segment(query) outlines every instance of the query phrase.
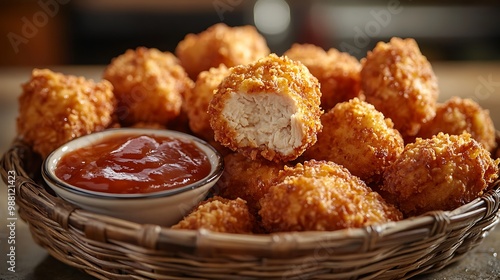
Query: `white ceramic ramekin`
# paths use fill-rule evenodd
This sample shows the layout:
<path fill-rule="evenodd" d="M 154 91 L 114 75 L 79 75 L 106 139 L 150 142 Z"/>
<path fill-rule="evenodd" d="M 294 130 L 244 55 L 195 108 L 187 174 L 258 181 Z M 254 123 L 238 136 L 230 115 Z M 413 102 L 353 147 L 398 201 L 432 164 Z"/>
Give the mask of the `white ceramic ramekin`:
<path fill-rule="evenodd" d="M 53 189 L 56 194 L 65 200 L 89 211 L 139 223 L 157 224 L 163 226 L 169 226 L 176 223 L 199 202 L 204 199 L 210 189 L 222 175 L 224 165 L 222 156 L 214 148 L 204 141 L 191 135 L 171 130 L 142 129 L 132 128 L 120 128 L 107 130 L 80 137 L 69 142 L 58 148 L 47 157 L 42 166 L 42 176 L 49 187 Z M 182 139 L 191 141 L 207 155 L 211 165 L 211 171 L 206 177 L 189 185 L 178 188 L 151 193 L 129 194 L 115 194 L 91 191 L 71 185 L 62 180 L 55 175 L 55 169 L 60 159 L 67 153 L 86 146 L 91 145 L 108 137 L 118 135 L 152 135 Z"/>

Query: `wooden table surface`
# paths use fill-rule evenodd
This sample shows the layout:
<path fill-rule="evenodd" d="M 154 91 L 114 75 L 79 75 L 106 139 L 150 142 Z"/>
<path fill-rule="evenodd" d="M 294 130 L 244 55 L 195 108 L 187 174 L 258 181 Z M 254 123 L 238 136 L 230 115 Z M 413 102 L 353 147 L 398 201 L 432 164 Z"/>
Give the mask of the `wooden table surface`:
<path fill-rule="evenodd" d="M 439 101 L 443 101 L 453 96 L 459 96 L 473 99 L 485 108 L 489 110 L 496 127 L 500 129 L 500 74 L 500 62 L 433 62 L 434 70 L 439 79 L 440 93 Z M 52 258 L 46 251 L 35 244 L 31 238 L 27 225 L 19 220 L 16 229 L 16 272 L 12 273 L 7 270 L 6 260 L 8 252 L 6 218 L 7 193 L 5 184 L 0 181 L 0 221 L 4 221 L 0 225 L 0 279 L 52 279 L 56 280 L 69 279 L 95 279 Z M 468 253 L 467 257 L 461 261 L 433 274 L 420 276 L 414 279 L 500 279 L 500 225 L 484 240 L 480 246 Z M 0 68 L 0 155 L 6 151 L 15 135 L 15 119 L 17 115 L 17 98 L 21 91 L 20 84 L 27 81 L 30 76 L 31 69 L 25 68 Z M 57 66 L 50 69 L 68 74 L 80 75 L 99 81 L 104 66 Z"/>

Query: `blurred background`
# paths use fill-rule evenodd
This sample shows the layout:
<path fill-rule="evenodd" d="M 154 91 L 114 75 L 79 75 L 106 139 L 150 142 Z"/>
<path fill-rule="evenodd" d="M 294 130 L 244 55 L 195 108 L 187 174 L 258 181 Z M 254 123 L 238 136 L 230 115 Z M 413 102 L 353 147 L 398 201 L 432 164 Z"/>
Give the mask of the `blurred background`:
<path fill-rule="evenodd" d="M 500 60 L 500 5 L 495 1 L 418 1 L 396 0 L 373 1 L 281 0 L 29 0 L 2 0 L 0 7 L 0 66 L 27 66 L 40 67 L 48 65 L 84 65 L 107 64 L 114 57 L 122 53 L 127 49 L 139 46 L 155 47 L 165 51 L 174 51 L 177 44 L 187 33 L 197 33 L 220 21 L 231 26 L 253 24 L 266 38 L 272 51 L 279 54 L 288 49 L 293 42 L 312 43 L 326 48 L 334 47 L 360 58 L 380 40 L 387 41 L 391 36 L 414 37 L 424 53 L 431 61 L 442 60 Z"/>

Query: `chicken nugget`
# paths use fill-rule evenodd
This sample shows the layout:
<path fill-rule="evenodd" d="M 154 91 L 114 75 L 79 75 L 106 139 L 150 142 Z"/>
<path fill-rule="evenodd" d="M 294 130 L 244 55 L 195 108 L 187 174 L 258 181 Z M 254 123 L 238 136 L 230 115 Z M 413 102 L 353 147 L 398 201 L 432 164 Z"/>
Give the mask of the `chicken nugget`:
<path fill-rule="evenodd" d="M 337 49 L 332 48 L 327 51 L 317 46 L 310 44 L 293 44 L 291 48 L 283 54 L 291 59 L 301 61 L 320 82 L 322 95 L 321 100 L 321 107 L 325 112 L 334 107 L 336 103 L 347 101 L 355 97 L 365 99 L 361 91 L 360 78 L 361 64 L 356 58 L 347 53 L 338 51 Z"/>
<path fill-rule="evenodd" d="M 374 106 L 357 98 L 345 102 L 339 103 L 332 109 L 320 117 L 324 128 L 318 135 L 317 143 L 306 151 L 303 156 L 307 159 L 327 160 L 335 162 L 345 167 L 354 175 L 359 177 L 367 183 L 377 182 L 381 179 L 383 171 L 398 158 L 404 148 L 404 140 L 398 131 L 394 129 L 392 121 L 376 110 Z"/>
<path fill-rule="evenodd" d="M 231 67 L 242 64 L 247 64 L 263 57 L 267 56 L 270 52 L 264 37 L 259 33 L 254 26 L 248 25 L 244 26 L 230 27 L 223 23 L 218 23 L 197 34 L 188 34 L 183 40 L 179 42 L 175 50 L 175 53 L 191 78 L 195 79 L 200 72 L 210 69 L 212 67 L 217 67 L 221 64 Z"/>
<path fill-rule="evenodd" d="M 272 54 L 254 63 L 233 67 L 230 74 L 220 84 L 209 105 L 210 124 L 214 132 L 214 139 L 234 151 L 238 151 L 252 159 L 259 157 L 272 161 L 289 161 L 295 159 L 317 140 L 316 133 L 321 130 L 320 86 L 318 81 L 303 64 L 285 57 L 280 57 Z"/>
<path fill-rule="evenodd" d="M 112 91 L 113 87 L 108 81 L 95 82 L 84 78 L 52 72 L 48 69 L 34 69 L 30 80 L 22 86 L 23 91 L 19 99 L 19 115 L 17 119 L 17 130 L 18 136 L 32 147 L 34 151 L 38 153 L 44 158 L 61 145 L 77 137 L 103 130 L 112 124 L 116 101 Z"/>
<path fill-rule="evenodd" d="M 285 163 L 276 163 L 261 159 L 252 160 L 239 153 L 232 153 L 224 156 L 224 172 L 219 180 L 216 184 L 216 188 L 219 196 L 230 199 L 242 198 L 246 201 L 249 209 L 252 213 L 256 214 L 260 208 L 260 200 L 267 192 L 269 188 L 278 177 L 279 171 L 283 169 Z"/>
<path fill-rule="evenodd" d="M 199 74 L 197 78 L 193 89 L 186 92 L 185 101 L 185 106 L 189 122 L 189 126 L 193 133 L 202 138 L 208 141 L 214 140 L 214 134 L 212 129 L 210 126 L 209 116 L 207 110 L 215 91 L 221 82 L 230 72 L 228 68 L 222 64 L 215 68 L 211 68 L 207 71 L 204 71 Z"/>
<path fill-rule="evenodd" d="M 173 229 L 183 229 L 196 230 L 201 228 L 217 232 L 230 233 L 239 233 L 243 234 L 248 233 L 252 233 L 253 228 L 255 225 L 255 219 L 249 212 L 245 201 L 241 199 L 236 199 L 232 200 L 226 199 L 216 196 L 214 196 L 198 204 L 193 211 L 176 224 L 171 227 Z"/>
<path fill-rule="evenodd" d="M 464 132 L 470 133 L 473 138 L 484 146 L 490 153 L 496 146 L 496 134 L 494 125 L 488 110 L 483 109 L 478 103 L 470 99 L 463 99 L 459 97 L 453 97 L 442 104 L 438 104 L 435 117 L 430 121 L 422 126 L 421 130 L 419 131 L 418 136 L 422 138 L 430 138 L 440 132 L 446 133 L 452 135 L 458 135 Z"/>
<path fill-rule="evenodd" d="M 311 160 L 298 164 L 294 167 L 285 167 L 279 176 L 279 182 L 270 187 L 268 193 L 260 200 L 261 207 L 260 214 L 264 228 L 270 232 L 297 231 L 327 231 L 348 228 L 358 228 L 368 225 L 400 220 L 402 216 L 401 212 L 382 198 L 378 193 L 373 191 L 359 178 L 350 174 L 347 169 L 333 162 Z"/>
<path fill-rule="evenodd" d="M 149 123 L 158 123 L 164 125 L 169 121 L 180 115 L 184 92 L 193 86 L 193 82 L 187 76 L 184 70 L 180 65 L 178 60 L 172 53 L 166 52 L 162 52 L 157 49 L 151 48 L 140 47 L 135 50 L 128 50 L 123 54 L 113 59 L 104 71 L 104 78 L 112 83 L 118 102 L 117 114 L 120 121 L 127 126 L 140 122 Z"/>
<path fill-rule="evenodd" d="M 417 138 L 414 143 L 407 144 L 401 156 L 389 167 L 385 170 L 381 190 L 387 194 L 386 198 L 397 206 L 407 216 L 419 215 L 431 210 L 452 210 L 482 195 L 484 190 L 488 188 L 492 182 L 498 178 L 498 166 L 500 159 L 494 160 L 490 157 L 490 153 L 467 133 L 456 135 L 451 135 L 440 133 L 428 139 Z"/>
<path fill-rule="evenodd" d="M 387 117 L 391 118 L 394 123 L 395 128 L 399 130 L 403 137 L 416 135 L 421 126 L 432 119 L 435 115 L 438 92 L 437 79 L 428 60 L 421 53 L 416 41 L 411 39 L 392 38 L 389 43 L 379 42 L 373 50 L 367 54 L 366 58 L 362 60 L 361 85 L 366 97 L 366 101 L 372 104 Z"/>

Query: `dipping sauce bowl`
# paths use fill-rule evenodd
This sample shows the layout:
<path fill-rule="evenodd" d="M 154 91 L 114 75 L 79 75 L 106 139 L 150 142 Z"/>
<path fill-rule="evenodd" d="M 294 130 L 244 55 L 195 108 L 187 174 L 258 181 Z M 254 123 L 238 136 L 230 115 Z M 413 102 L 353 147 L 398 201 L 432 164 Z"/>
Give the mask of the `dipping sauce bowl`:
<path fill-rule="evenodd" d="M 170 130 L 127 128 L 118 128 L 95 133 L 77 138 L 65 144 L 54 151 L 46 158 L 42 166 L 42 175 L 46 183 L 59 196 L 65 200 L 89 211 L 135 222 L 170 226 L 176 223 L 198 203 L 205 198 L 209 190 L 221 176 L 223 171 L 223 158 L 214 148 L 204 141 L 192 135 Z"/>

